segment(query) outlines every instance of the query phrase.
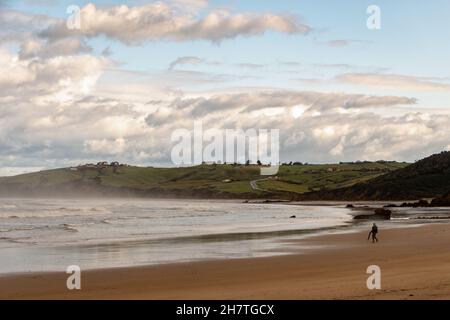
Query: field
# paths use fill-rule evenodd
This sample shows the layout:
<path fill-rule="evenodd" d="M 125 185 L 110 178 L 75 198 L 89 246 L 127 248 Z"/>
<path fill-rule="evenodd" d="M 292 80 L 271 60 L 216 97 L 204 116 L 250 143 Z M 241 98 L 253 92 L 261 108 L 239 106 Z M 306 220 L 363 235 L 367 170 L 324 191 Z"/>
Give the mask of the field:
<path fill-rule="evenodd" d="M 0 190 L 2 194 L 15 191 L 26 194 L 30 192 L 34 194 L 42 192 L 47 193 L 70 190 L 74 193 L 85 191 L 94 192 L 101 189 L 103 193 L 118 190 L 148 195 L 180 195 L 200 197 L 237 198 L 267 197 L 276 195 L 282 197 L 286 197 L 311 191 L 328 190 L 349 186 L 371 179 L 406 166 L 406 163 L 390 162 L 361 162 L 357 163 L 306 165 L 284 165 L 279 167 L 279 173 L 275 176 L 266 177 L 260 175 L 260 167 L 253 165 L 204 165 L 180 168 L 162 168 L 127 166 L 120 166 L 114 171 L 112 166 L 106 166 L 102 168 L 88 167 L 66 168 L 44 171 L 11 177 L 0 177 Z"/>

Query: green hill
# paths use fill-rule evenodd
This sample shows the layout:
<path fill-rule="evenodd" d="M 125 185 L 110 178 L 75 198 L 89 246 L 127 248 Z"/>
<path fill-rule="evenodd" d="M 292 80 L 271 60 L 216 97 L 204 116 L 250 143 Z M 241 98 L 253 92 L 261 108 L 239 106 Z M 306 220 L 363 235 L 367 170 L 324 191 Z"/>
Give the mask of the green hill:
<path fill-rule="evenodd" d="M 98 168 L 94 166 L 83 166 L 75 168 L 65 168 L 38 172 L 9 177 L 0 177 L 0 196 L 62 196 L 66 197 L 89 196 L 113 196 L 174 197 L 213 198 L 259 198 L 290 199 L 307 192 L 323 190 L 332 190 L 353 185 L 375 178 L 406 166 L 408 164 L 393 162 L 362 162 L 356 163 L 325 165 L 281 165 L 277 176 L 268 178 L 260 175 L 260 167 L 253 165 L 204 165 L 182 168 L 162 168 L 127 166 L 119 166 L 116 171 L 112 166 L 105 166 Z"/>
<path fill-rule="evenodd" d="M 377 177 L 365 182 L 355 184 L 351 186 L 332 190 L 327 190 L 305 194 L 300 197 L 304 199 L 337 200 L 411 200 L 423 198 L 432 198 L 444 196 L 450 192 L 450 152 L 443 152 L 423 159 L 402 169 L 397 170 L 382 176 Z"/>

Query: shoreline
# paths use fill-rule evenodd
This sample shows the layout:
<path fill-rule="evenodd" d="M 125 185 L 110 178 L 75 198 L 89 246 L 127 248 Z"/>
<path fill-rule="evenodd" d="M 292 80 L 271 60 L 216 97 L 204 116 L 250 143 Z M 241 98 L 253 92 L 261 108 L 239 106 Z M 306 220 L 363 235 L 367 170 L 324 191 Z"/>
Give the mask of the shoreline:
<path fill-rule="evenodd" d="M 375 199 L 318 199 L 314 198 L 310 199 L 293 199 L 290 197 L 277 197 L 278 194 L 272 197 L 266 191 L 266 194 L 254 196 L 250 194 L 243 194 L 239 196 L 220 195 L 222 196 L 199 194 L 197 195 L 161 194 L 154 196 L 135 194 L 117 195 L 97 194 L 75 195 L 71 196 L 65 195 L 55 195 L 51 196 L 47 194 L 43 195 L 37 194 L 6 194 L 0 193 L 0 200 L 8 200 L 12 199 L 25 200 L 41 199 L 56 200 L 115 200 L 167 200 L 171 201 L 176 200 L 203 201 L 223 201 L 236 202 L 246 204 L 272 203 L 277 204 L 283 203 L 290 204 L 321 204 L 334 203 L 338 204 L 379 203 L 396 203 L 400 204 L 404 202 L 416 202 L 422 199 L 429 200 L 435 199 L 432 197 L 408 198 L 397 198 L 393 199 L 387 198 Z M 295 195 L 305 195 L 305 193 L 299 193 Z"/>
<path fill-rule="evenodd" d="M 269 257 L 220 260 L 210 260 L 157 265 L 90 270 L 82 272 L 82 291 L 69 291 L 66 287 L 66 280 L 69 275 L 59 272 L 12 274 L 0 275 L 0 299 L 195 299 L 379 299 L 450 299 L 450 254 L 446 245 L 450 240 L 450 224 L 436 224 L 418 227 L 411 227 L 380 230 L 379 243 L 373 244 L 366 240 L 367 232 L 319 235 L 305 239 L 289 241 L 294 244 L 310 245 L 312 249 L 305 252 Z M 367 277 L 366 270 L 368 266 L 374 264 L 379 265 L 382 272 L 382 289 L 373 291 L 367 289 L 366 284 Z"/>

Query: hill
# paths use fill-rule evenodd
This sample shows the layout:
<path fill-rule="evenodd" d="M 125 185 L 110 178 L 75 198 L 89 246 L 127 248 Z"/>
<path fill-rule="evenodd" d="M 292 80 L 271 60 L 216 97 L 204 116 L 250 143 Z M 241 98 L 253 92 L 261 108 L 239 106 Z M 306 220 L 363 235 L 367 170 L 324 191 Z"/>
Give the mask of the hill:
<path fill-rule="evenodd" d="M 107 196 L 116 197 L 120 196 L 209 198 L 237 198 L 242 199 L 255 198 L 292 199 L 304 193 L 321 190 L 331 190 L 353 185 L 388 173 L 406 166 L 408 164 L 393 162 L 362 162 L 329 165 L 325 164 L 289 165 L 281 165 L 277 176 L 268 178 L 260 175 L 260 168 L 255 165 L 205 165 L 183 168 L 162 168 L 127 166 L 123 165 L 115 167 L 111 165 L 103 164 L 99 166 L 91 165 L 43 171 L 10 177 L 0 177 L 0 196 L 41 196 L 50 197 Z"/>
<path fill-rule="evenodd" d="M 332 190 L 326 190 L 318 192 L 312 192 L 301 196 L 301 199 L 340 200 L 400 200 L 443 197 L 447 195 L 450 191 L 450 152 L 444 152 L 428 157 L 406 167 L 372 179 L 368 181 L 355 184 L 351 186 Z"/>

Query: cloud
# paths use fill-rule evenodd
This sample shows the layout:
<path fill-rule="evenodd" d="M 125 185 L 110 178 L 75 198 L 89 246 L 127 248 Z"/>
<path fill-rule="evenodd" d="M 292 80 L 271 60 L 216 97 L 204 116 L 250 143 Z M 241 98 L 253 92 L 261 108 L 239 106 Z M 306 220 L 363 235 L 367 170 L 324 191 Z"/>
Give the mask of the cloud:
<path fill-rule="evenodd" d="M 378 113 L 370 108 L 390 108 L 400 104 L 414 104 L 416 100 L 402 97 L 383 97 L 358 95 L 332 94 L 316 92 L 300 92 L 280 90 L 268 91 L 258 91 L 251 93 L 217 94 L 210 97 L 178 98 L 168 102 L 146 117 L 147 124 L 158 131 L 161 145 L 170 145 L 170 141 L 164 137 L 179 128 L 191 129 L 194 120 L 202 120 L 204 129 L 281 129 L 281 159 L 314 162 L 329 162 L 349 160 L 376 160 L 383 159 L 412 160 L 440 150 L 448 144 L 446 136 L 450 131 L 448 124 L 450 116 L 407 111 L 399 116 L 386 116 L 384 111 Z M 274 107 L 280 111 L 274 113 L 264 112 Z M 300 113 L 292 112 L 300 108 L 304 110 Z M 170 152 L 168 148 L 160 153 Z"/>
<path fill-rule="evenodd" d="M 12 54 L 7 51 L 0 51 L 0 67 L 2 71 L 0 74 L 0 96 L 12 96 L 17 98 L 33 100 L 37 104 L 44 100 L 68 100 L 80 95 L 86 95 L 95 83 L 100 75 L 104 67 L 108 66 L 108 61 L 103 58 L 98 58 L 90 55 L 62 56 L 52 57 L 45 59 L 20 59 L 18 55 Z"/>
<path fill-rule="evenodd" d="M 173 70 L 176 66 L 181 65 L 197 65 L 205 62 L 205 60 L 201 58 L 192 56 L 188 57 L 182 57 L 178 58 L 172 62 L 170 64 L 168 69 L 171 70 Z"/>
<path fill-rule="evenodd" d="M 204 15 L 179 10 L 175 10 L 173 6 L 167 3 L 159 2 L 137 7 L 129 7 L 124 5 L 101 9 L 90 3 L 80 10 L 81 30 L 69 30 L 65 25 L 66 21 L 61 21 L 52 25 L 40 34 L 51 39 L 56 39 L 79 34 L 89 37 L 94 37 L 102 35 L 112 39 L 116 39 L 127 44 L 138 44 L 146 41 L 167 40 L 179 41 L 206 40 L 217 42 L 242 36 L 251 36 L 261 34 L 267 31 L 272 31 L 289 34 L 307 34 L 312 29 L 307 25 L 302 23 L 294 16 L 272 14 L 240 13 L 236 14 L 226 10 L 211 11 Z"/>
<path fill-rule="evenodd" d="M 84 144 L 86 152 L 91 153 L 101 154 L 108 155 L 116 155 L 120 154 L 124 152 L 126 148 L 126 141 L 122 138 L 117 138 L 112 140 L 104 139 L 94 139 L 85 141 Z"/>
<path fill-rule="evenodd" d="M 0 167 L 6 168 L 1 174 L 12 174 L 42 168 L 66 166 L 101 159 L 113 160 L 118 159 L 124 162 L 141 163 L 160 155 L 152 138 L 152 130 L 145 122 L 144 106 L 124 100 L 90 96 L 100 76 L 111 63 L 107 58 L 94 56 L 90 54 L 73 54 L 79 50 L 58 51 L 59 46 L 49 48 L 31 36 L 28 41 L 24 41 L 17 53 L 4 48 L 0 48 L 0 132 Z M 59 39 L 69 47 L 74 38 Z M 115 91 L 120 92 L 116 86 Z"/>
<path fill-rule="evenodd" d="M 281 135 L 281 160 L 296 160 L 312 162 L 326 162 L 363 159 L 400 159 L 412 160 L 420 155 L 437 151 L 448 144 L 450 116 L 408 112 L 401 116 L 391 117 L 373 113 L 372 108 L 389 108 L 399 104 L 415 104 L 413 98 L 388 96 L 375 96 L 282 90 L 244 90 L 234 93 L 194 94 L 182 96 L 168 95 L 164 98 L 141 104 L 117 98 L 104 98 L 84 93 L 80 88 L 74 90 L 73 99 L 58 99 L 61 91 L 65 91 L 66 83 L 83 83 L 83 79 L 90 78 L 94 69 L 96 73 L 102 73 L 102 59 L 84 55 L 45 58 L 19 59 L 17 55 L 4 53 L 0 57 L 2 68 L 15 77 L 0 78 L 0 104 L 0 167 L 44 168 L 72 165 L 99 160 L 117 160 L 128 163 L 147 165 L 171 165 L 170 156 L 172 145 L 170 138 L 173 131 L 180 128 L 192 129 L 193 120 L 203 120 L 204 128 L 227 129 L 249 128 L 264 129 L 279 128 Z M 122 84 L 118 84 L 114 89 L 119 92 Z M 7 172 L 20 172 L 13 168 Z M 294 114 L 293 109 L 302 111 Z M 8 81 L 17 84 L 9 86 Z"/>
<path fill-rule="evenodd" d="M 341 47 L 345 47 L 355 43 L 360 43 L 365 41 L 357 40 L 339 39 L 335 39 L 333 40 L 329 40 L 324 42 L 320 42 L 318 43 L 324 44 L 331 47 L 337 47 L 335 48 Z"/>
<path fill-rule="evenodd" d="M 237 75 L 178 70 L 181 65 L 214 64 L 205 57 L 183 56 L 170 63 L 169 69 L 154 73 L 132 72 L 111 67 L 108 50 L 96 56 L 87 44 L 88 38 L 102 35 L 131 44 L 155 40 L 203 40 L 218 41 L 229 38 L 259 34 L 269 30 L 290 33 L 304 33 L 308 30 L 292 17 L 260 14 L 234 14 L 227 11 L 207 12 L 206 1 L 176 0 L 169 3 L 130 8 L 126 6 L 98 9 L 92 5 L 85 7 L 87 23 L 80 32 L 69 33 L 62 21 L 43 16 L 36 16 L 3 10 L 0 14 L 0 21 L 7 26 L 0 34 L 0 166 L 7 169 L 0 172 L 12 173 L 35 168 L 57 167 L 101 160 L 111 160 L 144 165 L 170 165 L 171 133 L 178 128 L 192 129 L 194 119 L 203 121 L 205 129 L 236 129 L 240 128 L 281 129 L 281 161 L 292 160 L 315 162 L 366 159 L 372 160 L 385 159 L 412 160 L 440 150 L 448 145 L 450 116 L 434 111 L 426 111 L 426 105 L 418 113 L 414 97 L 391 95 L 373 95 L 256 88 L 227 88 Z M 346 73 L 337 79 L 343 82 L 376 87 L 380 86 L 429 90 L 448 90 L 444 79 L 419 78 L 381 74 Z M 400 105 L 409 105 L 392 115 L 385 111 Z M 255 69 L 263 66 L 253 63 L 243 63 L 239 66 Z M 304 66 L 297 62 L 278 62 L 287 66 Z M 185 4 L 192 1 L 196 3 L 193 9 L 186 11 Z M 15 46 L 3 45 L 4 41 L 13 41 Z M 334 68 L 345 68 L 345 65 L 329 65 Z M 186 89 L 191 84 L 194 90 Z M 231 62 L 227 66 L 237 66 Z"/>
<path fill-rule="evenodd" d="M 168 69 L 171 70 L 175 69 L 178 65 L 198 65 L 202 64 L 207 65 L 225 65 L 227 64 L 215 61 L 210 61 L 206 59 L 194 56 L 188 56 L 184 57 L 180 57 L 175 60 L 171 62 Z M 241 62 L 243 63 L 228 64 L 231 66 L 242 68 L 251 69 L 261 69 L 268 66 L 267 64 L 260 64 L 245 62 Z"/>
<path fill-rule="evenodd" d="M 325 44 L 331 47 L 342 47 L 347 46 L 351 43 L 350 42 L 349 40 L 331 40 L 326 42 L 325 43 Z"/>
<path fill-rule="evenodd" d="M 19 55 L 21 59 L 25 59 L 34 57 L 47 58 L 59 56 L 72 55 L 82 53 L 88 53 L 92 51 L 91 47 L 89 47 L 83 39 L 77 38 L 64 38 L 49 43 L 41 40 L 35 39 L 28 40 L 23 42 L 20 49 Z"/>
<path fill-rule="evenodd" d="M 191 116 L 198 117 L 217 112 L 222 112 L 226 110 L 233 110 L 236 112 L 252 112 L 272 108 L 278 108 L 293 107 L 299 105 L 307 106 L 307 112 L 321 112 L 333 110 L 337 111 L 353 109 L 361 109 L 383 107 L 390 107 L 398 105 L 409 105 L 417 103 L 415 99 L 406 97 L 386 96 L 371 96 L 355 94 L 322 93 L 318 92 L 278 90 L 272 91 L 268 90 L 249 93 L 227 94 L 220 94 L 207 98 L 203 97 L 186 99 L 177 99 L 172 102 L 171 107 L 176 110 L 188 110 Z"/>
<path fill-rule="evenodd" d="M 336 80 L 346 83 L 374 88 L 379 88 L 387 90 L 404 91 L 422 91 L 427 92 L 450 91 L 450 84 L 448 79 L 444 80 L 447 82 L 439 81 L 438 79 L 390 74 L 366 73 L 346 73 L 337 77 Z"/>
<path fill-rule="evenodd" d="M 43 30 L 60 21 L 45 15 L 31 14 L 8 9 L 0 9 L 0 24 L 3 28 L 0 28 L 0 44 L 10 42 L 17 43 L 21 43 L 22 41 L 30 39 L 37 30 Z"/>
<path fill-rule="evenodd" d="M 53 25 L 58 24 L 61 20 L 44 15 L 32 14 L 11 10 L 0 10 L 0 25 L 2 25 L 0 32 L 0 47 L 11 43 L 19 47 L 19 58 L 24 60 L 32 58 L 37 58 L 42 59 L 53 57 L 71 55 L 76 55 L 82 53 L 91 53 L 92 49 L 87 43 L 86 38 L 82 36 L 75 36 L 51 40 L 39 36 L 39 33 Z"/>
<path fill-rule="evenodd" d="M 291 67 L 298 67 L 303 65 L 302 63 L 295 61 L 278 61 L 278 64 Z"/>
<path fill-rule="evenodd" d="M 208 5 L 209 0 L 170 0 L 167 2 L 171 3 L 174 7 L 178 7 L 182 9 L 182 10 L 186 10 L 188 8 L 195 12 L 199 10 L 199 9 L 203 9 L 207 7 Z"/>
<path fill-rule="evenodd" d="M 252 69 L 260 69 L 265 67 L 267 65 L 262 64 L 248 63 L 240 63 L 236 65 L 239 66 L 237 67 Z"/>

